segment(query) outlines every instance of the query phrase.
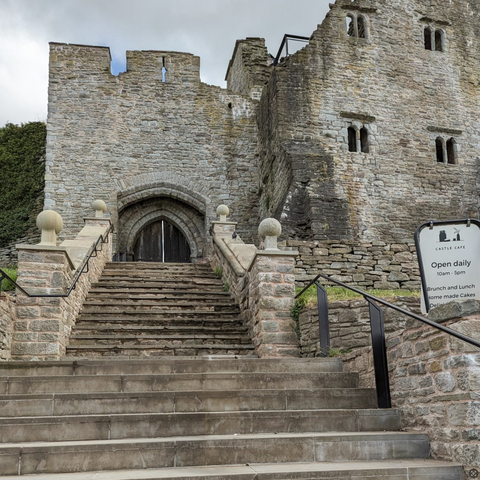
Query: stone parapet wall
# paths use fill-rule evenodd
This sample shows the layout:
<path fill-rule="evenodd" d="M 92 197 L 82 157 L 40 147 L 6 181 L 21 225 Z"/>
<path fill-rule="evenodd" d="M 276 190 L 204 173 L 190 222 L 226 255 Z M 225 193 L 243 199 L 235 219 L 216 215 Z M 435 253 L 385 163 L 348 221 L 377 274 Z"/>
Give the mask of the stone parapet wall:
<path fill-rule="evenodd" d="M 222 278 L 239 304 L 243 323 L 247 326 L 258 357 L 300 357 L 299 342 L 293 328 L 294 324 L 290 313 L 294 303 L 295 287 L 294 264 L 297 252 L 276 250 L 258 250 L 252 245 L 247 245 L 237 236 L 232 239 L 232 234 L 235 230 L 235 223 L 215 222 L 212 228 L 212 239 L 207 251 L 213 270 L 222 271 Z"/>
<path fill-rule="evenodd" d="M 338 350 L 363 348 L 371 345 L 370 321 L 368 303 L 363 299 L 356 299 L 352 300 L 329 302 L 329 318 L 331 347 Z M 301 312 L 299 318 L 300 344 L 302 357 L 315 357 L 320 356 L 320 344 L 317 306 L 305 309 Z M 394 332 L 404 329 L 409 317 L 383 306 L 384 321 L 386 332 Z M 420 299 L 416 297 L 397 297 L 396 299 L 387 299 L 398 306 L 418 314 L 420 313 Z"/>
<path fill-rule="evenodd" d="M 413 320 L 408 320 L 404 329 L 387 334 L 387 352 L 392 400 L 392 405 L 400 410 L 403 428 L 410 430 L 425 431 L 430 437 L 432 458 L 456 461 L 464 464 L 467 470 L 480 467 L 480 443 L 479 420 L 480 402 L 478 392 L 480 388 L 480 350 L 434 328 Z M 365 347 L 343 356 L 345 371 L 360 371 L 360 384 L 364 387 L 374 386 L 372 353 L 370 347 Z M 469 317 L 442 322 L 448 327 L 480 340 L 480 314 Z"/>
<path fill-rule="evenodd" d="M 9 294 L 3 292 L 0 296 L 0 360 L 10 360 L 11 356 L 11 347 L 13 328 L 15 317 L 15 299 Z"/>
<path fill-rule="evenodd" d="M 320 273 L 330 276 L 334 279 L 340 281 L 363 288 L 390 289 L 420 289 L 420 275 L 415 246 L 413 242 L 408 244 L 404 243 L 393 244 L 376 241 L 371 242 L 337 241 L 313 241 L 287 240 L 285 244 L 298 250 L 300 254 L 296 261 L 295 273 L 297 286 L 304 286 Z"/>
<path fill-rule="evenodd" d="M 11 352 L 12 360 L 55 360 L 64 356 L 70 334 L 91 284 L 97 281 L 106 262 L 112 259 L 111 236 L 109 233 L 108 243 L 103 244 L 101 251 L 97 251 L 97 255 L 90 259 L 87 270 L 79 276 L 75 289 L 66 297 L 28 297 L 17 288 L 16 311 Z M 100 235 L 107 236 L 110 226 L 110 220 L 87 220 L 87 224 L 75 240 L 66 241 L 59 247 L 51 247 L 39 245 L 31 246 L 19 246 L 18 282 L 29 294 L 40 295 L 65 294 L 71 286 L 89 251 Z"/>

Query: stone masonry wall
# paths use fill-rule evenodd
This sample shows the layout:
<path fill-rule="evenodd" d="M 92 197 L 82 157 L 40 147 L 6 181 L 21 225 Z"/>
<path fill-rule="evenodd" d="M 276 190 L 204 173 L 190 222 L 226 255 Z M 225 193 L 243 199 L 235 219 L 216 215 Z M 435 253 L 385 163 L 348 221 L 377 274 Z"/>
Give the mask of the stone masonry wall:
<path fill-rule="evenodd" d="M 287 240 L 285 244 L 298 250 L 300 254 L 296 261 L 295 273 L 297 286 L 305 286 L 320 273 L 330 276 L 336 280 L 364 288 L 389 289 L 411 289 L 415 290 L 420 288 L 420 275 L 415 246 L 413 243 L 389 244 L 379 241 L 365 242 L 343 241 L 307 241 Z M 321 280 L 326 284 L 329 282 Z"/>
<path fill-rule="evenodd" d="M 329 319 L 331 347 L 338 350 L 349 349 L 357 350 L 371 345 L 371 335 L 368 303 L 363 299 L 354 299 L 342 301 L 329 302 Z M 318 313 L 317 306 L 305 309 L 300 313 L 299 320 L 301 355 L 305 357 L 313 357 L 320 356 Z M 389 308 L 383 307 L 385 329 L 387 333 L 403 330 L 409 318 Z M 397 297 L 387 300 L 416 314 L 420 314 L 420 300 L 416 297 Z"/>
<path fill-rule="evenodd" d="M 387 334 L 387 354 L 393 407 L 400 409 L 403 427 L 409 430 L 421 430 L 429 435 L 432 454 L 433 458 L 456 461 L 465 465 L 466 471 L 473 467 L 480 468 L 480 447 L 479 420 L 480 402 L 478 396 L 480 385 L 480 353 L 478 349 L 439 331 L 413 320 L 408 320 L 404 329 Z M 365 387 L 374 385 L 373 366 L 370 346 L 343 356 L 345 371 L 360 371 L 360 384 Z M 443 322 L 446 326 L 480 340 L 480 316 L 477 314 L 469 317 Z"/>
<path fill-rule="evenodd" d="M 102 250 L 90 259 L 88 272 L 81 274 L 75 288 L 67 298 L 57 297 L 30 297 L 18 292 L 16 299 L 17 306 L 12 345 L 12 360 L 55 360 L 65 355 L 65 351 L 71 331 L 91 284 L 97 281 L 106 262 L 112 259 L 112 243 L 110 234 L 108 243 L 103 244 Z M 77 272 L 65 247 L 47 247 L 37 246 L 19 247 L 19 266 L 17 283 L 31 294 L 64 294 L 72 283 Z M 105 235 L 108 231 L 110 223 L 104 220 L 99 221 L 89 220 L 90 227 L 95 226 Z M 78 249 L 88 242 L 88 236 L 84 242 L 79 241 L 77 245 L 70 239 L 71 247 Z"/>
<path fill-rule="evenodd" d="M 13 327 L 15 319 L 15 299 L 10 295 L 4 292 L 0 296 L 0 361 L 11 359 L 11 347 Z"/>
<path fill-rule="evenodd" d="M 308 45 L 275 67 L 263 92 L 258 115 L 260 144 L 261 194 L 260 207 L 261 217 L 274 216 L 282 222 L 286 236 L 293 239 L 353 239 L 399 243 L 411 241 L 415 227 L 430 219 L 478 217 L 479 205 L 477 183 L 478 145 L 480 141 L 480 122 L 478 116 L 480 104 L 480 12 L 474 0 L 431 1 L 413 0 L 337 0 L 323 22 L 313 34 Z M 348 127 L 368 130 L 369 152 L 350 153 L 348 143 Z M 456 164 L 436 162 L 435 140 L 439 137 L 446 141 L 453 137 Z M 426 50 L 424 43 L 424 30 L 427 26 L 441 31 L 444 38 L 443 51 Z M 367 29 L 366 38 L 347 36 L 346 16 L 363 16 Z"/>
<path fill-rule="evenodd" d="M 168 180 L 170 188 L 159 195 L 180 200 L 175 188 L 189 185 L 192 194 L 200 192 L 213 204 L 228 203 L 233 220 L 239 223 L 241 232 L 247 239 L 257 224 L 258 186 L 256 102 L 218 87 L 206 85 L 200 81 L 200 59 L 194 55 L 173 52 L 151 51 L 127 52 L 127 71 L 116 76 L 110 74 L 110 54 L 108 48 L 51 43 L 50 48 L 50 72 L 46 172 L 45 207 L 55 209 L 64 219 L 63 239 L 81 229 L 80 219 L 87 215 L 92 201 L 99 197 L 105 200 L 115 226 L 118 219 L 117 197 L 133 179 L 142 180 L 146 198 L 155 195 L 154 186 Z M 208 232 L 208 222 L 213 219 L 207 216 L 204 232 Z M 164 83 L 162 69 L 166 70 Z"/>

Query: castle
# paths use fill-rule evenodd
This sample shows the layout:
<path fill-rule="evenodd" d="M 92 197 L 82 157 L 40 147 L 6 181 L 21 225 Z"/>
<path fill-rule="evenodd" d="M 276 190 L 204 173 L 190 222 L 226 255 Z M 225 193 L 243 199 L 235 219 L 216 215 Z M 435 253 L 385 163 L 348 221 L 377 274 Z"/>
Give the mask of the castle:
<path fill-rule="evenodd" d="M 227 90 L 200 82 L 200 59 L 192 54 L 160 51 L 127 51 L 127 70 L 117 76 L 111 75 L 109 48 L 51 43 L 45 207 L 57 210 L 65 220 L 65 237 L 79 231 L 78 219 L 87 214 L 94 199 L 104 198 L 116 229 L 116 251 L 147 255 L 154 246 L 148 244 L 148 237 L 165 228 L 176 252 L 195 262 L 203 257 L 216 207 L 223 202 L 230 207 L 231 219 L 244 239 L 254 239 L 259 220 L 272 215 L 281 221 L 287 245 L 321 247 L 323 243 L 397 245 L 396 253 L 410 249 L 397 247 L 411 242 L 416 226 L 429 219 L 478 217 L 478 148 L 480 144 L 480 8 L 477 0 L 337 0 L 304 48 L 274 64 L 261 38 L 238 40 L 226 73 Z M 401 281 L 413 283 L 419 279 L 407 276 Z M 386 270 L 384 284 L 392 271 Z"/>

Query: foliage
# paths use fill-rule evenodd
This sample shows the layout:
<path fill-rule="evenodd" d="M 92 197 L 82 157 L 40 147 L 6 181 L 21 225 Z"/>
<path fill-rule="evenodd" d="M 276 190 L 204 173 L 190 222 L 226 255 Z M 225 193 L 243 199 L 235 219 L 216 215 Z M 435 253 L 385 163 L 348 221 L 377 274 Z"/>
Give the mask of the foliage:
<path fill-rule="evenodd" d="M 216 268 L 215 268 L 214 272 L 216 276 L 220 279 L 222 278 L 223 274 L 223 269 L 222 267 L 218 267 Z"/>
<path fill-rule="evenodd" d="M 301 337 L 299 318 L 301 312 L 306 305 L 306 298 L 303 294 L 302 297 L 295 300 L 295 305 L 290 309 L 291 316 L 294 322 L 292 325 L 292 329 L 300 340 Z"/>
<path fill-rule="evenodd" d="M 334 348 L 330 347 L 328 352 L 328 356 L 331 357 L 338 357 L 343 354 L 347 354 L 352 352 L 352 349 L 347 348 L 343 349 Z"/>
<path fill-rule="evenodd" d="M 333 301 L 359 299 L 363 297 L 361 295 L 343 287 L 326 287 L 328 299 L 329 302 Z M 403 289 L 389 290 L 371 289 L 367 292 L 380 298 L 392 298 L 402 296 L 407 296 L 420 297 L 420 290 L 401 290 Z M 299 300 L 302 300 L 304 306 L 310 307 L 311 306 L 317 305 L 317 290 L 315 285 L 312 285 L 302 296 Z M 297 295 L 302 289 L 301 287 L 297 287 L 296 291 Z"/>
<path fill-rule="evenodd" d="M 35 222 L 35 208 L 39 197 L 42 193 L 44 188 L 44 176 L 45 172 L 44 157 L 46 149 L 46 125 L 42 122 L 32 122 L 19 126 L 12 124 L 6 124 L 0 131 L 0 248 L 22 237 Z"/>
<path fill-rule="evenodd" d="M 230 286 L 229 282 L 226 282 L 223 286 L 223 290 L 224 292 L 228 292 L 230 288 Z"/>
<path fill-rule="evenodd" d="M 1 268 L 10 278 L 16 282 L 17 280 L 17 267 L 15 266 L 13 267 L 1 267 Z M 14 284 L 9 281 L 9 280 L 5 278 L 1 283 L 1 290 L 4 291 L 10 291 L 15 289 L 15 288 Z"/>

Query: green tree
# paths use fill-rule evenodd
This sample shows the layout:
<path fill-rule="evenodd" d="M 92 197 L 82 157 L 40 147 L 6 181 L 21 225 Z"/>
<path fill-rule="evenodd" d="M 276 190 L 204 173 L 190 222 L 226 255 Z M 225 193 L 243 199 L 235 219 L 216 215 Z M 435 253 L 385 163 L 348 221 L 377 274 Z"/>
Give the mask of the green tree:
<path fill-rule="evenodd" d="M 0 131 L 0 248 L 24 236 L 28 229 L 34 225 L 37 202 L 44 190 L 46 137 L 46 125 L 42 122 L 32 122 L 20 125 L 6 124 Z"/>

